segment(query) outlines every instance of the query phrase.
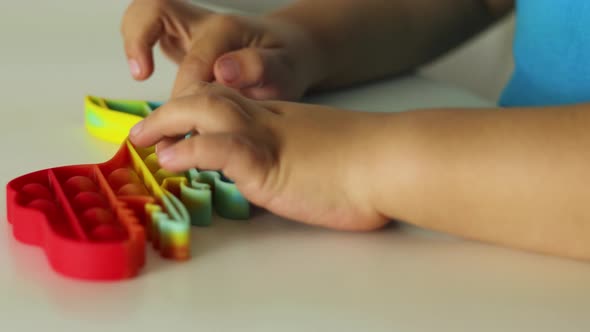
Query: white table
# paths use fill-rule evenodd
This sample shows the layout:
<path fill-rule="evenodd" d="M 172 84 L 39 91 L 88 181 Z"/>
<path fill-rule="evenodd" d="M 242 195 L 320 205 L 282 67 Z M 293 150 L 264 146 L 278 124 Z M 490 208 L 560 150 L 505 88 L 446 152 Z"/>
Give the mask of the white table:
<path fill-rule="evenodd" d="M 0 191 L 0 331 L 342 331 L 587 331 L 590 326 L 590 265 L 463 241 L 407 227 L 366 234 L 341 233 L 302 226 L 267 214 L 246 222 L 219 220 L 210 228 L 194 229 L 193 259 L 183 264 L 161 259 L 148 247 L 148 262 L 140 277 L 119 283 L 92 283 L 65 278 L 51 271 L 40 248 L 26 246 L 14 240 L 5 218 L 5 190 Z M 172 66 L 158 58 L 158 73 L 147 83 L 136 84 L 128 76 L 118 32 L 120 15 L 126 4 L 112 1 L 38 1 L 0 3 L 0 87 L 3 91 L 0 127 L 0 148 L 3 153 L 0 181 L 3 185 L 12 178 L 38 169 L 70 164 L 103 162 L 119 148 L 89 136 L 83 127 L 82 98 L 87 93 L 114 98 L 166 99 L 175 73 Z M 414 77 L 311 98 L 311 101 L 355 109 L 391 111 L 433 106 L 485 106 L 491 104 L 456 88 Z"/>

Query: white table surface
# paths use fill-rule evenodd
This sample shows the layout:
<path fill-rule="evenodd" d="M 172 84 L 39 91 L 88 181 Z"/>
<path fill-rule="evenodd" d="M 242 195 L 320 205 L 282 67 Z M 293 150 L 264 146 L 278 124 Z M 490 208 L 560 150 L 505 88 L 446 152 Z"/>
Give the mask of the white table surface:
<path fill-rule="evenodd" d="M 15 241 L 5 217 L 5 190 L 0 191 L 0 331 L 319 331 L 587 331 L 590 327 L 590 265 L 459 240 L 407 227 L 365 234 L 340 233 L 303 226 L 266 214 L 246 222 L 216 220 L 211 228 L 194 229 L 193 259 L 184 264 L 163 260 L 148 247 L 148 264 L 138 278 L 116 283 L 96 283 L 68 279 L 51 271 L 41 250 Z M 127 3 L 118 1 L 45 1 L 0 2 L 0 86 L 2 93 L 0 127 L 0 148 L 3 154 L 0 181 L 4 185 L 12 178 L 39 169 L 70 164 L 103 162 L 119 148 L 89 136 L 83 126 L 82 99 L 86 93 L 115 98 L 165 99 L 174 78 L 174 67 L 158 57 L 158 73 L 147 83 L 136 83 L 129 78 L 119 36 L 119 19 Z M 311 101 L 356 109 L 390 111 L 432 106 L 483 106 L 491 104 L 459 89 L 413 77 L 315 97 Z"/>

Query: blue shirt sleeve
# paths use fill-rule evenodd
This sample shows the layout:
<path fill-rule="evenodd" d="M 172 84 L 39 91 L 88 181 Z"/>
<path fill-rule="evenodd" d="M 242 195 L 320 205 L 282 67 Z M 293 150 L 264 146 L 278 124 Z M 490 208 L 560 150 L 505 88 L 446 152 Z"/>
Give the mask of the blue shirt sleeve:
<path fill-rule="evenodd" d="M 523 106 L 544 106 L 570 104 L 590 101 L 590 1 L 582 0 L 517 0 L 516 9 L 516 27 L 513 52 L 515 66 L 514 71 L 499 100 L 499 105 L 504 107 Z"/>

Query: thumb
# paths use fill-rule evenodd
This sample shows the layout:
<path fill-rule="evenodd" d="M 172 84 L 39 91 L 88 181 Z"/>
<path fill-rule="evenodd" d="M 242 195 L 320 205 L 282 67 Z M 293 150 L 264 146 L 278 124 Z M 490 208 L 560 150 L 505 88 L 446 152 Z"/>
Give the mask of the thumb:
<path fill-rule="evenodd" d="M 279 50 L 254 48 L 246 48 L 225 54 L 216 61 L 214 68 L 215 79 L 219 82 L 229 87 L 237 89 L 246 89 L 260 87 L 267 85 L 280 85 L 289 75 L 289 68 L 282 59 L 282 52 Z"/>

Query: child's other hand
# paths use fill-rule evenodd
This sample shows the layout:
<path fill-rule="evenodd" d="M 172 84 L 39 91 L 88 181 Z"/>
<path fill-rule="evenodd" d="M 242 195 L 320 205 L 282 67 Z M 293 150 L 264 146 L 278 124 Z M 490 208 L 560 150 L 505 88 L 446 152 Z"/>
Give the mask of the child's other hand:
<path fill-rule="evenodd" d="M 144 147 L 156 144 L 158 157 L 163 168 L 175 172 L 192 168 L 220 170 L 233 181 L 249 201 L 281 216 L 310 224 L 342 230 L 369 230 L 379 228 L 387 223 L 387 219 L 378 213 L 369 200 L 370 194 L 371 165 L 378 164 L 375 149 L 380 143 L 375 134 L 380 130 L 384 115 L 338 110 L 317 106 L 283 102 L 257 101 L 245 98 L 236 92 L 217 84 L 201 83 L 192 86 L 179 97 L 162 106 L 132 129 L 130 136 L 132 143 Z M 189 132 L 194 134 L 186 140 L 177 140 Z"/>
<path fill-rule="evenodd" d="M 243 95 L 255 99 L 278 99 L 293 100 L 302 96 L 315 79 L 317 65 L 312 64 L 315 58 L 311 40 L 300 27 L 280 21 L 261 18 L 235 16 L 218 14 L 195 6 L 186 1 L 176 0 L 134 0 L 128 8 L 124 16 L 121 28 L 131 73 L 136 80 L 144 80 L 150 77 L 154 69 L 152 48 L 158 41 L 165 54 L 179 66 L 178 72 L 172 95 L 174 97 L 192 83 L 200 81 L 217 82 L 240 91 Z"/>

